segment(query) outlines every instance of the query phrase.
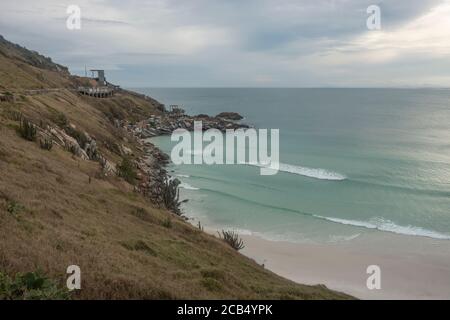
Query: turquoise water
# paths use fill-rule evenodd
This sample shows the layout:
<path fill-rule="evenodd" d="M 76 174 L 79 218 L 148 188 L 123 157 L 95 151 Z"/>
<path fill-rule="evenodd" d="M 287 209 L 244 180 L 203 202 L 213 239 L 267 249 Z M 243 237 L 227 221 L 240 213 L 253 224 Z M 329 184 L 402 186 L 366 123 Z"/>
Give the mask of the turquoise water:
<path fill-rule="evenodd" d="M 241 165 L 183 165 L 170 167 L 183 183 L 183 197 L 190 199 L 184 209 L 187 214 L 212 227 L 230 228 L 255 233 L 274 240 L 305 241 L 329 241 L 350 240 L 366 232 L 389 232 L 450 240 L 450 90 L 425 89 L 210 89 L 138 89 L 166 104 L 180 104 L 191 114 L 205 113 L 213 115 L 223 111 L 237 111 L 245 117 L 244 121 L 258 128 L 280 128 L 280 161 L 288 172 L 280 172 L 274 176 L 261 176 L 257 167 Z M 172 145 L 169 137 L 158 137 L 153 141 L 169 153 Z M 338 176 L 341 180 L 327 180 Z"/>

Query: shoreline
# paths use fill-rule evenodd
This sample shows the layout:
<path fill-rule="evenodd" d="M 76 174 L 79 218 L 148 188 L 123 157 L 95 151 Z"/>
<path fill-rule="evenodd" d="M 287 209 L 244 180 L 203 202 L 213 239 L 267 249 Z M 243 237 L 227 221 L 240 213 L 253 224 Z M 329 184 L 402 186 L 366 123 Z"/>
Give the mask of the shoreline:
<path fill-rule="evenodd" d="M 391 234 L 387 232 L 374 231 L 362 235 L 355 239 L 334 243 L 307 243 L 271 240 L 265 239 L 259 235 L 247 234 L 238 234 L 246 246 L 239 252 L 276 274 L 299 284 L 312 285 L 324 285 L 329 289 L 348 294 L 360 299 L 369 300 L 450 300 L 450 241 L 403 235 Z M 370 275 L 366 272 L 369 265 L 378 265 L 381 270 L 381 290 L 369 290 L 366 285 L 367 279 Z M 221 227 L 205 227 L 205 232 L 216 236 Z M 190 219 L 189 222 L 193 223 L 197 219 Z"/>
<path fill-rule="evenodd" d="M 245 247 L 240 253 L 254 260 L 276 274 L 297 283 L 309 285 L 323 284 L 330 289 L 346 293 L 361 299 L 450 299 L 450 241 L 415 236 L 394 234 L 378 230 L 367 230 L 355 239 L 336 243 L 298 243 L 283 241 L 267 240 L 257 235 L 241 234 Z M 138 167 L 155 181 L 157 189 L 172 175 L 166 170 L 169 160 L 168 156 L 148 139 L 158 136 L 167 135 L 166 129 L 150 136 L 142 135 L 143 131 L 138 131 L 137 137 L 144 147 L 145 151 L 144 159 Z M 369 276 L 366 272 L 368 265 L 378 265 L 381 269 L 381 290 L 367 290 L 366 281 Z M 140 184 L 146 193 L 156 186 L 144 183 Z M 216 228 L 205 228 L 205 232 L 218 236 Z M 196 219 L 190 219 L 182 215 L 193 226 Z M 174 122 L 180 123 L 178 115 L 173 115 Z M 182 126 L 189 129 L 185 122 L 181 122 Z M 182 114 L 182 117 L 196 118 Z M 205 119 L 215 119 L 213 116 Z M 205 115 L 201 115 L 203 121 Z"/>
<path fill-rule="evenodd" d="M 281 241 L 270 241 L 254 235 L 240 235 L 246 246 L 242 251 L 243 254 L 253 259 L 275 273 L 295 282 L 305 284 L 325 284 L 329 289 L 345 292 L 361 299 L 450 299 L 450 242 L 443 240 L 436 240 L 419 237 L 398 235 L 381 232 L 366 233 L 355 239 L 338 243 L 327 244 L 296 243 Z M 365 271 L 369 265 L 378 265 L 381 269 L 381 290 L 367 290 L 366 282 L 369 275 Z"/>

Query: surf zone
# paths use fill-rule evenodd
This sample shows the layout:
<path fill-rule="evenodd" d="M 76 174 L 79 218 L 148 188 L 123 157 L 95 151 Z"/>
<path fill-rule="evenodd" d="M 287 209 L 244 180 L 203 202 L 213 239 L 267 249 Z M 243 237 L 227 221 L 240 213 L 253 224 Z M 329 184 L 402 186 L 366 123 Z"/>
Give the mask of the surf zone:
<path fill-rule="evenodd" d="M 257 129 L 252 128 L 246 129 L 227 129 L 224 133 L 217 129 L 213 129 L 203 130 L 202 121 L 195 121 L 193 134 L 185 129 L 180 129 L 174 130 L 171 136 L 171 141 L 178 143 L 172 148 L 171 155 L 171 160 L 175 165 L 188 164 L 226 165 L 237 164 L 245 164 L 256 165 L 260 167 L 260 175 L 274 175 L 278 173 L 280 168 L 279 155 L 279 129 Z"/>

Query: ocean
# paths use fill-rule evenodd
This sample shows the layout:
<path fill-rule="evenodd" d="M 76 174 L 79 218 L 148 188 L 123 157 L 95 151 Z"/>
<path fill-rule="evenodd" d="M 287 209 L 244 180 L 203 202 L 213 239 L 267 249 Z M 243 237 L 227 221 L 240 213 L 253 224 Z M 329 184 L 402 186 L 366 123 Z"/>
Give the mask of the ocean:
<path fill-rule="evenodd" d="M 153 97 L 166 105 L 179 104 L 190 114 L 205 113 L 212 116 L 224 111 L 235 111 L 244 116 L 243 122 L 258 128 L 280 129 L 280 172 L 273 176 L 260 176 L 258 167 L 243 165 L 170 165 L 168 171 L 182 181 L 181 197 L 190 200 L 182 207 L 187 216 L 207 227 L 235 230 L 244 234 L 254 234 L 270 240 L 279 241 L 323 243 L 350 241 L 365 233 L 391 233 L 450 240 L 450 90 L 440 89 L 296 89 L 166 88 L 135 89 Z M 169 154 L 173 145 L 168 135 L 151 140 Z"/>

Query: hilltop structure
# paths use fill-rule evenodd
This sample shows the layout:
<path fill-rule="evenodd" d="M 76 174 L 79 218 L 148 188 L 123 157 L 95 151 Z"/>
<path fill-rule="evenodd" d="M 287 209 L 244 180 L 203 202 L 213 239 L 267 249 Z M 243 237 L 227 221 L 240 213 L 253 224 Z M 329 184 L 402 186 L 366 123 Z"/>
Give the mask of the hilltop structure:
<path fill-rule="evenodd" d="M 95 79 L 100 86 L 106 86 L 107 84 L 105 76 L 105 71 L 103 70 L 97 69 L 94 69 L 90 70 L 92 73 L 92 78 Z M 95 74 L 97 74 L 97 77 L 95 77 Z"/>
<path fill-rule="evenodd" d="M 119 87 L 111 84 L 106 81 L 105 71 L 101 69 L 91 69 L 92 77 L 91 79 L 94 81 L 91 86 L 81 86 L 78 88 L 78 92 L 83 95 L 86 95 L 97 98 L 105 98 L 112 97 L 115 91 L 119 89 Z"/>

